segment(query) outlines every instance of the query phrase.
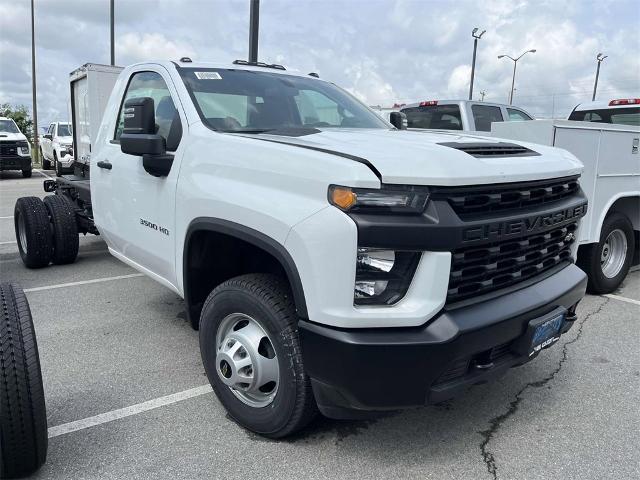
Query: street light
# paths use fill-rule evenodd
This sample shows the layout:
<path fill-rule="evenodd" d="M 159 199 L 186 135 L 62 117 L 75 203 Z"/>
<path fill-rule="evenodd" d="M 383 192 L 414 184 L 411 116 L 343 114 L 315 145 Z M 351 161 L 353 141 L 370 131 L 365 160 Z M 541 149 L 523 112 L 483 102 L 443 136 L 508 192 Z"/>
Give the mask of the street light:
<path fill-rule="evenodd" d="M 484 30 L 478 34 L 477 33 L 479 29 L 477 27 L 472 30 L 472 36 L 474 39 L 474 44 L 472 61 L 472 65 L 470 85 L 469 96 L 469 100 L 472 100 L 475 69 L 477 47 L 478 41 L 487 30 Z"/>
<path fill-rule="evenodd" d="M 512 82 L 511 91 L 509 100 L 509 104 L 512 105 L 514 90 L 515 78 L 517 62 L 519 60 L 528 53 L 535 53 L 537 49 L 531 49 L 522 53 L 521 55 L 514 59 L 514 58 L 508 55 L 499 55 L 497 59 L 507 58 L 513 61 L 514 63 Z"/>
<path fill-rule="evenodd" d="M 596 97 L 596 93 L 601 63 L 605 60 L 604 59 L 608 57 L 607 55 L 603 55 L 602 53 L 598 53 L 596 58 L 597 60 L 597 67 L 595 80 L 593 92 L 592 101 L 595 101 Z"/>

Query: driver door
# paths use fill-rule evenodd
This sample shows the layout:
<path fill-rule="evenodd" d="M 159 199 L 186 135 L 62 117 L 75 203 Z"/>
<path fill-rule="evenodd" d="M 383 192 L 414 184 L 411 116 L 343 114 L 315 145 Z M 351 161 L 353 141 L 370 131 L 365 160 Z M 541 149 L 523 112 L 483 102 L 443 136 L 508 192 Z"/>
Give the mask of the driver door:
<path fill-rule="evenodd" d="M 111 138 L 92 160 L 92 169 L 91 173 L 92 189 L 98 196 L 94 209 L 101 233 L 104 231 L 112 253 L 124 261 L 143 271 L 171 288 L 176 290 L 175 253 L 175 193 L 182 151 L 180 144 L 182 133 L 181 126 L 187 123 L 178 100 L 177 93 L 168 74 L 162 67 L 133 72 L 120 99 L 119 112 Z M 152 176 L 144 169 L 141 156 L 126 154 L 121 151 L 119 139 L 124 127 L 124 104 L 129 98 L 150 97 L 154 100 L 156 131 L 165 138 L 168 152 L 175 154 L 169 175 L 161 177 Z"/>

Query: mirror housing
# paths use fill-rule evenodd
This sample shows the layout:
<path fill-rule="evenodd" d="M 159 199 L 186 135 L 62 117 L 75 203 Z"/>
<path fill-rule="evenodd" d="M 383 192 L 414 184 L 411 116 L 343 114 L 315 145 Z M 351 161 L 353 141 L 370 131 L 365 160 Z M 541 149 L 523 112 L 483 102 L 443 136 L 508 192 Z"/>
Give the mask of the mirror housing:
<path fill-rule="evenodd" d="M 128 99 L 124 105 L 124 128 L 120 138 L 120 148 L 123 153 L 142 157 L 144 170 L 156 177 L 166 176 L 170 172 L 174 156 L 166 153 L 166 139 L 156 132 L 154 100 L 150 97 Z"/>
<path fill-rule="evenodd" d="M 403 130 L 407 129 L 407 124 L 408 126 L 406 114 L 402 112 L 390 112 L 390 123 L 399 130 Z"/>
<path fill-rule="evenodd" d="M 46 133 L 48 134 L 44 134 L 43 137 L 44 138 L 51 140 L 52 140 L 52 134 Z"/>

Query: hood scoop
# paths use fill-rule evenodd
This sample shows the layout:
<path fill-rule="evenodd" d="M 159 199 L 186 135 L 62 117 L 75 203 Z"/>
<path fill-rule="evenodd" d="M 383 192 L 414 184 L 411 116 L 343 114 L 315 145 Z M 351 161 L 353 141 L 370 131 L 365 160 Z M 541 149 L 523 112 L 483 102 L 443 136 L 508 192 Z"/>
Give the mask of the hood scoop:
<path fill-rule="evenodd" d="M 523 146 L 504 142 L 493 143 L 483 142 L 444 142 L 437 144 L 447 147 L 462 151 L 470 155 L 478 158 L 497 157 L 514 157 L 537 156 L 540 154 Z"/>

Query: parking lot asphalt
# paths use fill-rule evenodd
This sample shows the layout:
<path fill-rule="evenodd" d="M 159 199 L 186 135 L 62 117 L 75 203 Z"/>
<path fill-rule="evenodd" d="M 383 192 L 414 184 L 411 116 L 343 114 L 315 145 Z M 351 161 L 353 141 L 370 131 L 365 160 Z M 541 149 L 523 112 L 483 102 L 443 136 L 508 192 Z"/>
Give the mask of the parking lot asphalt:
<path fill-rule="evenodd" d="M 198 335 L 186 322 L 181 298 L 111 257 L 98 237 L 83 238 L 76 264 L 28 271 L 20 261 L 13 231 L 13 206 L 18 196 L 42 195 L 43 174 L 35 173 L 32 179 L 22 179 L 17 171 L 0 174 L 0 270 L 2 281 L 16 282 L 26 289 L 37 331 L 45 389 L 50 437 L 47 463 L 33 478 L 43 479 L 82 478 L 286 478 L 550 479 L 640 479 L 640 271 L 634 270 L 613 297 L 588 296 L 580 303 L 578 324 L 556 344 L 527 365 L 511 370 L 497 382 L 476 386 L 465 395 L 444 404 L 394 413 L 374 421 L 334 421 L 320 418 L 297 436 L 276 442 L 246 432 L 229 419 L 214 394 L 209 391 L 198 348 Z"/>

